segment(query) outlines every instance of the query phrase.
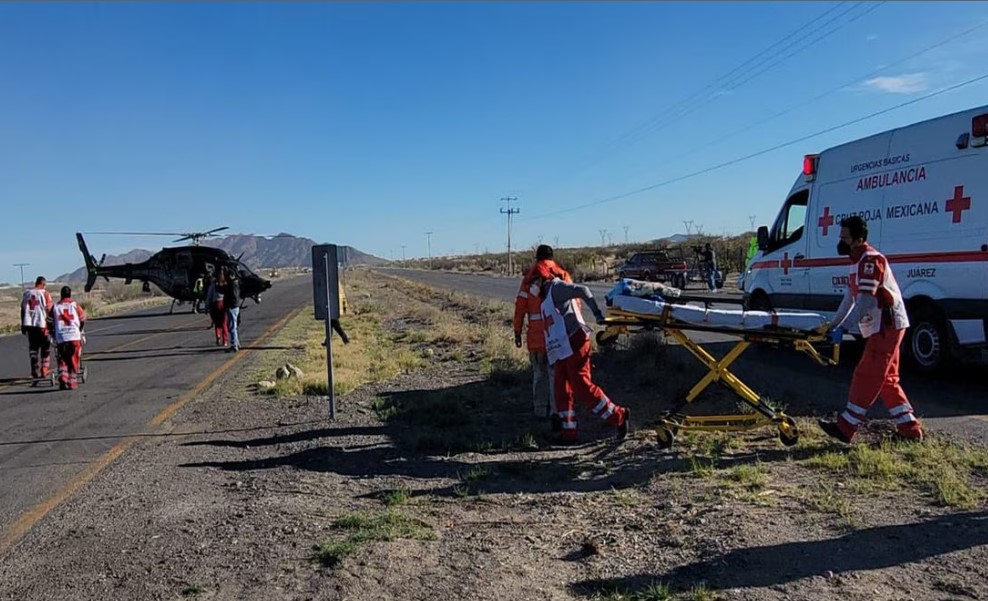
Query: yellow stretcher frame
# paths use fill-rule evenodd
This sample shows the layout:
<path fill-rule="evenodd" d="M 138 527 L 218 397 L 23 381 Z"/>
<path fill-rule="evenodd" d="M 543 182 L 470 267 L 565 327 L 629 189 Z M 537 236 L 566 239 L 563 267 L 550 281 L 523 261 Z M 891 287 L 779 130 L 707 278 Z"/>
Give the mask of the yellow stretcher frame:
<path fill-rule="evenodd" d="M 604 321 L 605 329 L 597 333 L 596 340 L 601 347 L 611 344 L 621 335 L 659 329 L 676 340 L 707 368 L 708 372 L 690 390 L 683 401 L 673 409 L 662 414 L 656 427 L 656 431 L 660 448 L 670 448 L 678 431 L 744 431 L 774 424 L 778 428 L 780 441 L 788 447 L 798 443 L 799 432 L 795 420 L 783 412 L 774 410 L 761 399 L 759 395 L 728 369 L 750 345 L 757 343 L 791 347 L 807 355 L 822 366 L 830 366 L 839 364 L 840 344 L 833 344 L 831 356 L 822 355 L 813 345 L 828 342 L 828 338 L 823 334 L 783 328 L 766 328 L 762 330 L 740 330 L 721 327 L 695 325 L 675 319 L 671 313 L 672 305 L 667 305 L 662 312 L 654 315 L 635 313 L 609 307 Z M 751 414 L 687 416 L 681 411 L 694 401 L 709 385 L 718 382 L 723 384 L 756 412 Z M 702 331 L 736 336 L 740 339 L 730 351 L 718 360 L 689 337 L 686 331 Z"/>

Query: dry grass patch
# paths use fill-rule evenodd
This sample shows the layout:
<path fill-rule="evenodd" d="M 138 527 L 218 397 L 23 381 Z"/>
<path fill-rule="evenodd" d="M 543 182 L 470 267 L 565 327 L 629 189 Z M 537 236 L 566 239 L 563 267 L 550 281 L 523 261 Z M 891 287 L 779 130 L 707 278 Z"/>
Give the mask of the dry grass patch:
<path fill-rule="evenodd" d="M 367 274 L 355 273 L 349 279 L 348 284 L 350 313 L 340 319 L 351 342 L 345 346 L 334 332 L 333 349 L 334 393 L 343 395 L 366 383 L 390 379 L 398 374 L 420 368 L 424 361 L 406 345 L 401 344 L 395 332 L 388 331 L 381 323 L 395 314 L 396 308 L 370 300 L 368 292 L 373 286 Z M 326 362 L 326 349 L 322 345 L 325 338 L 325 324 L 314 320 L 310 306 L 290 320 L 273 340 L 272 347 L 288 347 L 286 351 L 267 358 L 260 363 L 256 380 L 273 379 L 274 369 L 287 361 L 295 364 L 304 371 L 303 379 L 289 378 L 278 380 L 272 392 L 278 396 L 292 396 L 302 394 L 327 395 Z"/>
<path fill-rule="evenodd" d="M 939 505 L 965 509 L 976 507 L 986 498 L 983 488 L 972 483 L 972 479 L 988 471 L 988 449 L 966 443 L 954 442 L 943 436 L 930 435 L 923 443 L 897 442 L 885 441 L 876 446 L 857 444 L 847 451 L 835 450 L 820 454 L 806 461 L 807 466 L 828 470 L 847 480 L 857 492 L 873 492 L 899 489 L 904 486 L 911 486 L 927 494 Z"/>
<path fill-rule="evenodd" d="M 393 508 L 376 515 L 358 514 L 347 514 L 337 519 L 333 525 L 333 529 L 346 533 L 345 539 L 319 543 L 313 547 L 313 558 L 326 567 L 333 568 L 339 567 L 346 558 L 354 554 L 367 543 L 375 541 L 390 541 L 400 539 L 423 540 L 434 540 L 438 537 L 431 526 L 419 520 L 409 518 Z"/>

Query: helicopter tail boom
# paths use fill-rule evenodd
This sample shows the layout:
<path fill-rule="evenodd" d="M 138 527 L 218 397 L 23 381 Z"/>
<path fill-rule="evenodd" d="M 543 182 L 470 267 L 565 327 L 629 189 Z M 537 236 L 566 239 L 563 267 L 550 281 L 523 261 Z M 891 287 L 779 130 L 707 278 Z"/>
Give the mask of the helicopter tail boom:
<path fill-rule="evenodd" d="M 98 277 L 98 266 L 94 256 L 90 253 L 81 233 L 77 233 L 76 235 L 80 251 L 82 252 L 85 261 L 87 272 L 87 279 L 85 287 L 85 291 L 89 293 L 95 284 Z"/>

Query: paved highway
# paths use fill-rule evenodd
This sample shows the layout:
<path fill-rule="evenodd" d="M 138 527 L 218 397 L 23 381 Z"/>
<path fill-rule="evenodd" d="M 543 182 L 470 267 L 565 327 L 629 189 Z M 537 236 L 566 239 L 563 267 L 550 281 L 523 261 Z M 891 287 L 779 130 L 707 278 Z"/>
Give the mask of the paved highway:
<path fill-rule="evenodd" d="M 265 350 L 264 341 L 287 317 L 311 300 L 311 281 L 302 277 L 276 282 L 259 305 L 249 301 L 242 312 L 241 353 L 231 354 L 216 346 L 207 316 L 182 312 L 169 315 L 160 308 L 130 314 L 91 320 L 86 329 L 87 343 L 82 357 L 89 370 L 89 380 L 73 392 L 47 386 L 32 387 L 21 379 L 30 373 L 26 337 L 14 334 L 0 338 L 0 532 L 0 554 L 52 506 L 71 493 L 134 442 L 130 435 L 153 433 L 160 424 L 226 370 L 251 354 Z"/>

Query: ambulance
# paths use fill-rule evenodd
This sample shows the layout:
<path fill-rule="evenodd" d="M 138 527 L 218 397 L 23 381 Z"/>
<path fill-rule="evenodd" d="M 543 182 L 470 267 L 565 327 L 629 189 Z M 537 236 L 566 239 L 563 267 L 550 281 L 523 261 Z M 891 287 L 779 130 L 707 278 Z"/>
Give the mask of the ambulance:
<path fill-rule="evenodd" d="M 969 351 L 984 352 L 988 331 L 988 105 L 881 133 L 804 157 L 803 168 L 771 228 L 762 225 L 757 232 L 759 250 L 745 274 L 743 288 L 747 306 L 753 309 L 798 309 L 824 313 L 835 313 L 849 281 L 849 258 L 837 254 L 841 219 L 856 214 L 868 223 L 869 242 L 887 257 L 905 299 L 911 324 L 903 344 L 904 360 L 917 372 L 938 372 Z"/>

